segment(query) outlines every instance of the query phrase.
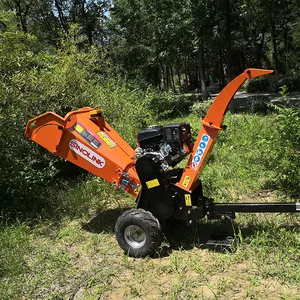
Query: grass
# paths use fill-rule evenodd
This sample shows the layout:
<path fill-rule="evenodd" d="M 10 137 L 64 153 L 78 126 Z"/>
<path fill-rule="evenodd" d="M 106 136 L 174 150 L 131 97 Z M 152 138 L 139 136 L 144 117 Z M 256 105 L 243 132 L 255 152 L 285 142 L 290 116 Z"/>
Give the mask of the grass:
<path fill-rule="evenodd" d="M 0 299 L 299 299 L 300 291 L 300 215 L 278 214 L 238 214 L 234 227 L 237 242 L 231 252 L 220 253 L 205 248 L 204 244 L 211 234 L 218 234 L 223 227 L 222 222 L 202 220 L 191 229 L 175 228 L 169 240 L 163 243 L 156 258 L 136 259 L 126 257 L 118 246 L 114 236 L 114 224 L 121 212 L 134 205 L 134 199 L 114 190 L 111 186 L 97 178 L 90 178 L 89 180 L 77 185 L 67 193 L 61 195 L 61 205 L 57 212 L 63 211 L 69 217 L 41 219 L 35 222 L 34 226 L 27 223 L 1 224 L 0 231 Z M 206 195 L 214 197 L 217 202 L 226 201 L 282 201 L 283 195 L 271 189 L 275 171 L 266 167 L 265 161 L 272 155 L 269 136 L 276 135 L 273 116 L 241 115 L 228 115 L 225 122 L 229 127 L 227 131 L 222 133 L 202 176 Z M 198 118 L 192 115 L 175 121 L 190 121 L 196 135 L 200 126 Z"/>

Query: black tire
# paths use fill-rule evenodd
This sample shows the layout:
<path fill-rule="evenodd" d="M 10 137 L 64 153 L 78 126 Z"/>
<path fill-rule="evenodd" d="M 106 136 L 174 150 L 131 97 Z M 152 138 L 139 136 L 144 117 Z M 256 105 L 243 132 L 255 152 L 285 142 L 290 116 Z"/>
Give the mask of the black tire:
<path fill-rule="evenodd" d="M 141 257 L 152 256 L 157 250 L 163 240 L 163 236 L 162 232 L 161 227 L 158 220 L 153 216 L 151 212 L 140 209 L 130 209 L 132 210 L 125 211 L 118 219 L 115 226 L 116 238 L 118 242 L 120 247 L 125 251 L 125 253 L 132 257 Z"/>

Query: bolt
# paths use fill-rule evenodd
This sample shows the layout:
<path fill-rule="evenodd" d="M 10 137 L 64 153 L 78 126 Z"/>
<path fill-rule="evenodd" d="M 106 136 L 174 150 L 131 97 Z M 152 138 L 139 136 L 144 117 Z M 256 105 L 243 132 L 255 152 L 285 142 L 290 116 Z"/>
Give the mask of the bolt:
<path fill-rule="evenodd" d="M 188 214 L 191 214 L 191 211 L 189 209 Z"/>
<path fill-rule="evenodd" d="M 207 215 L 210 215 L 210 212 L 207 212 Z"/>
<path fill-rule="evenodd" d="M 191 220 L 190 219 L 189 224 L 192 224 L 194 222 Z"/>
<path fill-rule="evenodd" d="M 225 220 L 225 216 L 223 214 L 221 217 L 222 220 Z"/>
<path fill-rule="evenodd" d="M 182 211 L 182 207 L 180 207 L 179 210 Z"/>

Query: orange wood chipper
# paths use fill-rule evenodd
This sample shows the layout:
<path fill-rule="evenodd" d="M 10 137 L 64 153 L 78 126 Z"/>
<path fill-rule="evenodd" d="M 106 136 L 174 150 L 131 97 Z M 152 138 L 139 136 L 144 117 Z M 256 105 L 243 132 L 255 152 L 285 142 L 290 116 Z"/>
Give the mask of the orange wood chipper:
<path fill-rule="evenodd" d="M 29 121 L 26 128 L 26 136 L 57 156 L 61 157 L 113 184 L 116 188 L 122 189 L 136 198 L 136 208 L 126 211 L 120 216 L 115 225 L 116 237 L 120 246 L 129 256 L 138 257 L 144 257 L 157 251 L 163 239 L 164 223 L 169 220 L 179 220 L 188 225 L 206 216 L 210 219 L 235 219 L 235 212 L 300 212 L 300 203 L 214 203 L 213 200 L 204 196 L 199 176 L 212 149 L 220 130 L 225 130 L 226 126 L 222 124 L 224 115 L 233 97 L 240 86 L 248 79 L 272 73 L 272 70 L 252 69 L 247 69 L 225 87 L 211 105 L 206 116 L 201 121 L 202 127 L 195 142 L 192 141 L 190 124 L 185 123 L 173 124 L 162 126 L 151 126 L 140 131 L 137 136 L 139 146 L 134 150 L 128 144 L 104 119 L 101 110 L 87 107 L 69 113 L 63 118 L 52 112 L 48 112 Z M 173 168 L 188 155 L 189 159 L 185 168 Z"/>

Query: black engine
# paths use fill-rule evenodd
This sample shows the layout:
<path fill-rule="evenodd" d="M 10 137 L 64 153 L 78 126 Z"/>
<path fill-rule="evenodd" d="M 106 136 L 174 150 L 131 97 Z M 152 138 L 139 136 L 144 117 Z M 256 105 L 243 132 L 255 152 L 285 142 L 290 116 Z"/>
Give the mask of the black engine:
<path fill-rule="evenodd" d="M 141 207 L 152 212 L 155 216 L 161 220 L 170 218 L 173 214 L 179 204 L 185 200 L 180 200 L 175 185 L 181 177 L 183 169 L 177 168 L 172 168 L 182 160 L 191 150 L 193 146 L 191 139 L 191 132 L 190 125 L 186 123 L 172 124 L 164 126 L 152 126 L 139 132 L 137 137 L 139 145 L 136 149 L 136 163 L 135 167 L 140 179 L 142 187 L 141 193 L 139 194 L 137 207 Z"/>
<path fill-rule="evenodd" d="M 136 158 L 138 159 L 144 156 L 149 154 L 153 157 L 159 162 L 161 171 L 166 172 L 182 160 L 186 154 L 184 147 L 185 144 L 191 149 L 192 145 L 191 134 L 191 129 L 189 124 L 185 123 L 181 123 L 177 124 L 173 124 L 162 126 L 151 126 L 147 128 L 140 131 L 137 138 L 138 139 L 139 147 L 136 148 Z"/>

